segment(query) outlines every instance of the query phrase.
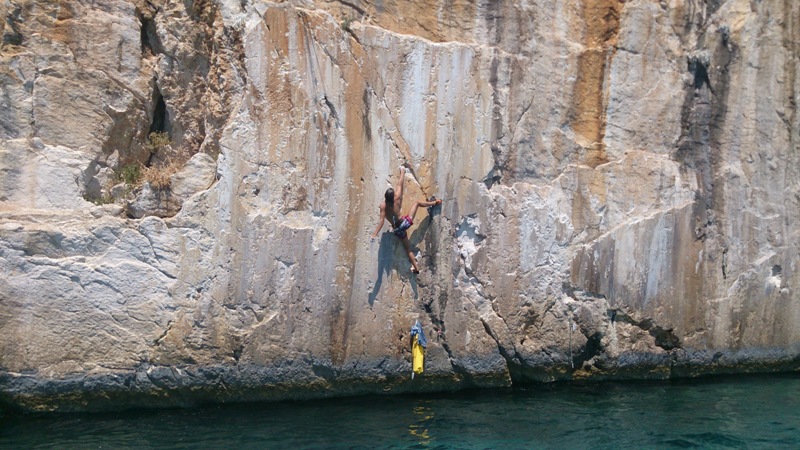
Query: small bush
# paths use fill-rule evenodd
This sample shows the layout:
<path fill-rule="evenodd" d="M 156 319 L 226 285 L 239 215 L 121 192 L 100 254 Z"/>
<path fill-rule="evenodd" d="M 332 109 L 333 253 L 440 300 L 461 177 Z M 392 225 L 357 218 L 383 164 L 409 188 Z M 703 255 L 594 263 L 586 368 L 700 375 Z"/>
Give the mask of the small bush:
<path fill-rule="evenodd" d="M 351 32 L 351 28 L 350 26 L 353 21 L 353 17 L 345 17 L 342 22 L 341 25 L 341 29 L 347 32 Z"/>
<path fill-rule="evenodd" d="M 136 186 L 140 183 L 142 175 L 141 165 L 138 163 L 132 163 L 127 165 L 122 168 L 119 174 L 119 179 L 125 183 L 130 186 Z"/>
<path fill-rule="evenodd" d="M 167 132 L 156 132 L 158 131 L 150 133 L 145 144 L 145 146 L 151 153 L 155 153 L 162 148 L 167 146 L 171 144 L 171 141 Z"/>
<path fill-rule="evenodd" d="M 180 163 L 170 162 L 166 165 L 161 167 L 143 167 L 143 179 L 150 184 L 151 188 L 158 190 L 164 190 L 169 188 L 171 183 L 171 176 L 177 172 L 181 167 Z"/>
<path fill-rule="evenodd" d="M 84 199 L 96 205 L 100 206 L 102 205 L 115 203 L 115 199 L 113 196 L 109 195 L 102 195 L 101 197 L 95 198 L 91 198 L 84 196 Z"/>

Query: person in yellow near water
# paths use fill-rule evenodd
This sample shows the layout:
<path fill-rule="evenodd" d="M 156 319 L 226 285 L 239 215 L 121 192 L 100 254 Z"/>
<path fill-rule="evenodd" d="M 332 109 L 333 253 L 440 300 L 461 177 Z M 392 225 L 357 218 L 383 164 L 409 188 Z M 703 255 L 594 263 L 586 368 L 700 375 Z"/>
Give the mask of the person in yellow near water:
<path fill-rule="evenodd" d="M 424 356 L 427 345 L 427 340 L 419 320 L 417 320 L 415 324 L 411 329 L 412 351 L 412 380 L 415 374 L 421 374 L 424 370 Z"/>
<path fill-rule="evenodd" d="M 393 229 L 393 233 L 400 239 L 406 251 L 412 266 L 412 273 L 417 274 L 420 272 L 406 232 L 413 224 L 414 217 L 419 206 L 431 208 L 430 207 L 441 204 L 443 200 L 438 200 L 434 198 L 428 201 L 420 200 L 414 202 L 407 215 L 401 216 L 405 167 L 400 165 L 400 172 L 396 190 L 390 187 L 385 193 L 384 201 L 380 205 L 380 217 L 378 225 L 372 235 L 373 240 L 377 236 L 383 226 L 384 220 L 388 221 Z"/>

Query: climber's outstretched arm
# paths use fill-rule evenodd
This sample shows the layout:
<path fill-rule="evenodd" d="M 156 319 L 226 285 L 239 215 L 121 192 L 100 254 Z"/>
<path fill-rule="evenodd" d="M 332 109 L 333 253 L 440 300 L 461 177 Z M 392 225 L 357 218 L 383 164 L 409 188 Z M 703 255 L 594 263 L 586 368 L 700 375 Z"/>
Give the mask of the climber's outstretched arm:
<path fill-rule="evenodd" d="M 380 217 L 379 222 L 376 227 L 374 233 L 373 231 L 372 238 L 378 237 L 377 236 L 380 231 L 382 227 L 386 217 L 385 208 L 385 203 L 381 203 L 380 208 Z"/>

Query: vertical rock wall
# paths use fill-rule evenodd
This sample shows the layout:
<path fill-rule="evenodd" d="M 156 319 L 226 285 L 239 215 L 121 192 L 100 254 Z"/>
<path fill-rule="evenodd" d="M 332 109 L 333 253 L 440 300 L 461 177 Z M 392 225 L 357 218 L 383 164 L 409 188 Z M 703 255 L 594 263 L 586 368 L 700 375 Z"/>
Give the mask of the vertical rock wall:
<path fill-rule="evenodd" d="M 5 400 L 32 409 L 86 409 L 441 389 L 590 377 L 658 378 L 732 371 L 797 369 L 800 346 L 797 237 L 800 200 L 797 101 L 800 7 L 790 1 L 368 2 L 115 1 L 106 3 L 10 0 L 3 4 L 0 137 L 0 268 L 6 275 L 0 282 L 0 386 Z M 423 273 L 414 276 L 399 241 L 388 232 L 371 242 L 384 189 L 397 183 L 399 165 L 406 164 L 404 207 L 433 194 L 445 201 L 430 214 L 421 207 L 409 235 Z M 429 335 L 425 377 L 410 381 L 409 327 L 419 318 Z M 130 165 L 167 174 L 169 188 L 125 182 Z M 165 132 L 169 144 L 154 146 L 151 132 Z"/>

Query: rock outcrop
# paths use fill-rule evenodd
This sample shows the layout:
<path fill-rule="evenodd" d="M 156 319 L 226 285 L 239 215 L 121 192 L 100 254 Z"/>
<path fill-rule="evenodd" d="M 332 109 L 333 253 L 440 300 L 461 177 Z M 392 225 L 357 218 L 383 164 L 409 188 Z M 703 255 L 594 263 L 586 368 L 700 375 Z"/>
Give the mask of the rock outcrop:
<path fill-rule="evenodd" d="M 174 0 L 9 0 L 0 5 L 2 44 L 0 58 L 0 396 L 3 401 L 32 410 L 81 410 L 446 389 L 583 378 L 662 378 L 712 373 L 800 369 L 800 254 L 800 126 L 798 122 L 800 2 L 773 0 L 431 1 L 427 2 Z M 385 188 L 395 184 L 405 163 L 405 205 L 434 194 L 445 202 L 428 213 L 421 208 L 409 235 L 423 273 L 414 276 L 400 242 L 387 231 L 370 241 Z M 411 380 L 409 329 L 418 318 L 430 335 L 425 376 Z"/>

